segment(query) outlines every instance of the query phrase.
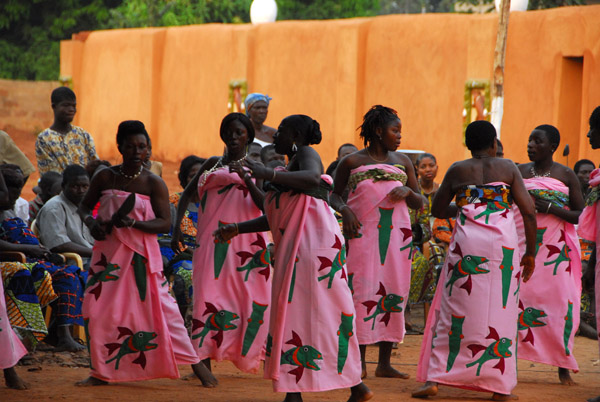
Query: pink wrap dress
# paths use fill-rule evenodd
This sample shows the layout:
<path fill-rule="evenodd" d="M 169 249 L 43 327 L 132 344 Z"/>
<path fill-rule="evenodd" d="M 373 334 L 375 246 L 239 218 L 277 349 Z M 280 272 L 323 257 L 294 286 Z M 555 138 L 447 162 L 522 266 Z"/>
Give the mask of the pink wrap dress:
<path fill-rule="evenodd" d="M 518 328 L 519 333 L 518 358 L 578 371 L 578 366 L 573 353 L 575 333 L 579 326 L 579 317 L 581 298 L 581 254 L 579 240 L 574 225 L 555 216 L 537 211 L 536 268 L 529 281 L 521 284 L 520 294 Z M 569 188 L 559 180 L 548 177 L 524 179 L 526 187 L 532 196 L 552 202 L 555 207 L 569 208 Z M 515 219 L 518 231 L 521 251 L 525 252 L 525 241 L 523 221 L 520 213 L 516 213 Z"/>
<path fill-rule="evenodd" d="M 197 246 L 193 256 L 193 274 L 194 302 L 192 332 L 192 341 L 200 359 L 210 358 L 217 361 L 228 360 L 234 363 L 239 370 L 257 374 L 264 359 L 268 330 L 272 272 L 270 251 L 266 232 L 241 234 L 226 243 L 216 243 L 212 233 L 224 224 L 249 220 L 262 216 L 262 211 L 256 206 L 246 185 L 237 173 L 230 173 L 227 166 L 202 175 L 198 184 L 199 198 Z"/>
<path fill-rule="evenodd" d="M 502 183 L 491 183 L 481 186 L 466 186 L 456 197 L 456 202 L 460 209 L 445 262 L 427 320 L 417 372 L 417 381 L 430 381 L 466 389 L 510 394 L 517 383 L 517 367 L 516 362 L 518 301 L 521 271 L 517 236 L 509 186 Z"/>
<path fill-rule="evenodd" d="M 104 241 L 95 241 L 83 305 L 83 314 L 91 360 L 90 376 L 110 382 L 133 381 L 157 378 L 179 378 L 178 364 L 192 364 L 200 362 L 191 343 L 175 301 L 168 293 L 168 282 L 163 273 L 162 261 L 156 235 L 143 232 L 133 228 L 114 228 Z M 125 200 L 130 193 L 118 190 L 104 190 L 100 200 L 99 217 L 108 221 Z M 149 196 L 137 194 L 134 209 L 127 215 L 139 222 L 155 219 Z"/>
<path fill-rule="evenodd" d="M 275 186 L 266 194 L 265 209 L 275 244 L 271 316 L 264 378 L 272 379 L 275 392 L 312 392 L 351 387 L 361 383 L 360 353 L 355 328 L 355 313 L 345 265 L 346 256 L 344 242 L 339 226 L 326 201 L 331 190 L 331 177 L 322 175 L 321 188 L 304 193 Z"/>
<path fill-rule="evenodd" d="M 408 208 L 404 200 L 394 203 L 388 199 L 388 193 L 396 187 L 406 185 L 407 177 L 402 167 L 398 165 L 377 164 L 361 166 L 351 171 L 349 182 L 350 191 L 347 204 L 353 210 L 361 224 L 360 237 L 348 240 L 348 252 L 347 265 L 356 313 L 357 338 L 360 345 L 372 344 L 381 341 L 400 342 L 404 339 L 405 329 L 404 313 L 410 288 L 411 267 L 413 248 L 411 224 Z"/>
<path fill-rule="evenodd" d="M 27 354 L 27 350 L 21 342 L 13 330 L 10 323 L 7 312 L 3 284 L 0 279 L 0 369 L 7 369 L 16 365 L 21 358 Z"/>

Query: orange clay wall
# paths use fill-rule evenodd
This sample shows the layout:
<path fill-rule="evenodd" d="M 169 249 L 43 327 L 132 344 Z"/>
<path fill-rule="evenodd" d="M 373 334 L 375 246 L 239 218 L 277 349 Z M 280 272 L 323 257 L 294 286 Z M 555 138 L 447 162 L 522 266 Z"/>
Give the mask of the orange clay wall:
<path fill-rule="evenodd" d="M 463 103 L 466 80 L 491 78 L 498 15 L 425 14 L 384 16 L 372 18 L 328 21 L 288 21 L 256 26 L 211 24 L 199 26 L 101 31 L 77 35 L 61 44 L 61 74 L 72 76 L 79 107 L 76 122 L 94 135 L 100 157 L 115 157 L 115 136 L 118 123 L 125 119 L 139 119 L 145 122 L 152 138 L 155 159 L 178 160 L 193 153 L 203 157 L 221 154 L 224 148 L 218 133 L 220 122 L 227 112 L 229 81 L 247 78 L 249 92 L 265 92 L 273 97 L 266 124 L 276 127 L 283 117 L 296 113 L 308 114 L 321 123 L 324 141 L 316 147 L 326 165 L 335 159 L 338 146 L 346 141 L 361 145 L 356 128 L 371 104 L 384 104 L 397 110 L 403 122 L 402 148 L 426 150 L 436 155 L 442 172 L 454 161 L 467 157 L 468 153 L 462 142 Z M 600 100 L 600 5 L 511 13 L 507 47 L 505 78 L 505 108 L 502 133 L 506 156 L 516 161 L 526 161 L 526 139 L 534 127 L 544 123 L 557 125 L 562 134 L 562 145 L 570 143 L 569 166 L 582 157 L 600 160 L 589 148 L 586 138 L 588 116 Z M 566 160 L 557 151 L 556 160 L 565 164 Z"/>

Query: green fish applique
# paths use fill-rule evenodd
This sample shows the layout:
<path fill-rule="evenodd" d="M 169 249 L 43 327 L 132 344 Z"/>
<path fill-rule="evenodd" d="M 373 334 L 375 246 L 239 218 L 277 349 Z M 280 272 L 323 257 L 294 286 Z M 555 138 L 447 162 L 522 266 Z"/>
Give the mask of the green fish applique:
<path fill-rule="evenodd" d="M 451 317 L 451 328 L 448 334 L 448 340 L 449 348 L 446 372 L 449 372 L 452 368 L 456 358 L 460 350 L 460 345 L 463 338 L 464 340 L 463 327 L 465 316 L 459 316 L 452 314 Z"/>
<path fill-rule="evenodd" d="M 496 341 L 487 346 L 476 344 L 472 344 L 468 346 L 472 353 L 472 357 L 475 357 L 479 352 L 484 351 L 480 358 L 470 363 L 466 364 L 466 367 L 471 367 L 475 365 L 478 365 L 476 373 L 476 377 L 480 375 L 481 366 L 488 361 L 498 360 L 498 363 L 492 367 L 499 370 L 503 375 L 505 368 L 505 359 L 511 357 L 512 353 L 509 349 L 513 342 L 508 338 L 500 338 L 497 332 L 493 327 L 489 327 L 489 333 L 486 339 L 492 339 Z"/>
<path fill-rule="evenodd" d="M 380 261 L 381 265 L 383 266 L 385 262 L 388 248 L 390 242 L 391 232 L 393 228 L 392 222 L 392 218 L 394 210 L 393 208 L 381 208 L 380 206 L 379 211 L 380 215 L 380 219 L 377 227 L 379 232 L 378 238 Z"/>
<path fill-rule="evenodd" d="M 103 270 L 98 272 L 94 272 L 93 267 L 88 268 L 88 280 L 86 285 L 86 289 L 90 288 L 97 284 L 99 285 L 89 291 L 94 295 L 96 300 L 99 298 L 102 290 L 102 282 L 116 281 L 120 277 L 112 273 L 120 268 L 120 266 L 116 264 L 108 263 L 105 255 L 101 253 L 100 261 L 96 262 L 94 265 L 100 266 L 106 268 Z"/>
<path fill-rule="evenodd" d="M 295 375 L 296 383 L 298 383 L 302 377 L 304 370 L 307 369 L 318 371 L 321 369 L 314 360 L 323 360 L 322 353 L 312 346 L 303 344 L 300 337 L 292 330 L 292 339 L 287 341 L 286 344 L 293 345 L 293 348 L 286 351 L 282 351 L 280 362 L 280 364 L 288 364 L 296 367 L 287 373 Z"/>
<path fill-rule="evenodd" d="M 246 251 L 241 251 L 237 253 L 241 260 L 241 264 L 245 264 L 245 265 L 236 268 L 237 272 L 242 272 L 246 271 L 244 281 L 247 281 L 252 270 L 259 268 L 263 268 L 256 271 L 265 277 L 265 281 L 268 281 L 271 271 L 270 267 L 271 265 L 271 253 L 263 237 L 257 234 L 257 240 L 250 245 L 261 247 L 254 254 Z M 246 264 L 244 263 L 250 258 L 250 261 Z"/>
<path fill-rule="evenodd" d="M 566 243 L 566 238 L 564 230 L 561 230 L 561 234 L 559 239 L 559 243 L 564 243 L 561 249 L 553 245 L 549 244 L 545 246 L 548 248 L 548 254 L 547 258 L 549 258 L 557 254 L 558 254 L 554 260 L 545 262 L 543 266 L 554 265 L 553 275 L 557 275 L 557 269 L 560 264 L 565 261 L 569 263 L 567 269 L 566 267 L 565 272 L 571 272 L 571 267 L 569 254 L 570 250 Z"/>
<path fill-rule="evenodd" d="M 519 300 L 519 307 L 522 311 L 518 315 L 518 331 L 527 330 L 527 333 L 522 342 L 529 342 L 533 347 L 534 343 L 534 337 L 532 329 L 533 328 L 539 327 L 547 325 L 547 324 L 539 319 L 547 317 L 544 311 L 530 307 L 525 308 L 521 300 Z"/>
<path fill-rule="evenodd" d="M 346 250 L 344 245 L 342 245 L 341 240 L 335 235 L 335 241 L 332 248 L 339 250 L 335 257 L 334 257 L 333 261 L 326 257 L 320 256 L 317 257 L 321 264 L 319 270 L 320 271 L 328 267 L 332 267 L 331 268 L 328 273 L 317 278 L 319 282 L 325 279 L 328 279 L 328 289 L 330 289 L 332 285 L 335 276 L 337 272 L 341 271 L 341 279 L 347 279 L 346 273 L 344 267 L 345 262 L 346 264 Z"/>
<path fill-rule="evenodd" d="M 150 342 L 157 337 L 157 333 L 153 332 L 139 331 L 135 333 L 130 329 L 126 327 L 117 327 L 119 334 L 117 338 L 118 339 L 124 336 L 128 337 L 121 343 L 109 343 L 104 345 L 108 350 L 108 355 L 110 355 L 117 350 L 119 350 L 117 354 L 112 358 L 105 361 L 106 364 L 116 360 L 115 370 L 119 370 L 119 364 L 122 357 L 129 354 L 139 353 L 138 357 L 131 362 L 139 365 L 145 370 L 146 362 L 145 352 L 156 349 L 158 345 Z"/>
<path fill-rule="evenodd" d="M 246 356 L 254 341 L 260 328 L 264 323 L 264 314 L 268 307 L 268 304 L 263 304 L 253 301 L 252 306 L 252 311 L 250 316 L 247 321 L 248 323 L 244 334 L 242 352 L 242 356 Z"/>
<path fill-rule="evenodd" d="M 214 253 L 213 257 L 214 261 L 214 275 L 216 280 L 218 280 L 226 258 L 229 247 L 231 243 L 231 240 L 227 240 L 226 242 L 222 243 L 215 239 L 214 242 Z M 228 223 L 219 220 L 218 225 L 219 228 L 228 224 Z"/>
<path fill-rule="evenodd" d="M 567 313 L 565 317 L 564 316 L 565 321 L 565 325 L 563 334 L 565 354 L 567 356 L 571 355 L 568 345 L 573 327 L 573 303 L 568 299 L 567 309 Z"/>
<path fill-rule="evenodd" d="M 348 354 L 349 340 L 354 334 L 353 331 L 353 324 L 354 314 L 347 314 L 341 311 L 341 320 L 340 325 L 337 332 L 338 340 L 338 359 L 337 364 L 338 374 L 342 374 Z"/>
<path fill-rule="evenodd" d="M 362 319 L 366 322 L 372 319 L 373 321 L 372 326 L 372 330 L 374 330 L 374 326 L 378 315 L 383 314 L 383 315 L 380 321 L 384 323 L 387 328 L 388 324 L 392 313 L 398 313 L 403 311 L 401 304 L 405 299 L 401 296 L 393 293 L 387 294 L 385 287 L 380 281 L 380 286 L 378 291 L 376 294 L 381 296 L 378 301 L 366 301 L 362 303 L 367 309 L 367 314 L 370 314 L 371 310 L 376 307 L 373 314 Z"/>
<path fill-rule="evenodd" d="M 450 278 L 444 287 L 450 287 L 449 292 L 449 296 L 451 296 L 453 285 L 458 280 L 467 277 L 467 280 L 459 287 L 466 290 L 470 296 L 472 285 L 471 275 L 475 275 L 489 273 L 489 270 L 479 267 L 483 263 L 488 262 L 487 258 L 480 256 L 467 255 L 463 256 L 460 246 L 457 243 L 452 253 L 457 254 L 462 258 L 454 265 L 450 264 L 449 263 L 448 270 L 452 272 Z"/>
<path fill-rule="evenodd" d="M 195 319 L 192 320 L 192 333 L 199 328 L 203 328 L 201 332 L 192 336 L 192 339 L 201 338 L 199 344 L 199 348 L 202 347 L 205 337 L 212 331 L 216 331 L 216 334 L 212 337 L 216 342 L 217 347 L 221 346 L 223 339 L 223 332 L 237 329 L 237 326 L 231 322 L 239 318 L 238 314 L 225 310 L 219 310 L 211 303 L 205 301 L 206 309 L 202 315 L 209 314 L 205 322 Z"/>

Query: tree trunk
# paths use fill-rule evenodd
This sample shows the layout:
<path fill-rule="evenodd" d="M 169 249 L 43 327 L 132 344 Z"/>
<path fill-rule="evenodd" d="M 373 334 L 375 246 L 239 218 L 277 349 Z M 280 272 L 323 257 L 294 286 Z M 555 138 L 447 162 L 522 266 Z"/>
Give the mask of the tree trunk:
<path fill-rule="evenodd" d="M 504 69 L 507 37 L 511 0 L 502 0 L 500 10 L 499 16 L 497 36 L 494 54 L 493 81 L 491 90 L 492 94 L 491 121 L 495 127 L 499 139 L 501 135 L 501 131 L 503 112 L 503 105 L 504 95 L 503 91 L 504 77 Z"/>

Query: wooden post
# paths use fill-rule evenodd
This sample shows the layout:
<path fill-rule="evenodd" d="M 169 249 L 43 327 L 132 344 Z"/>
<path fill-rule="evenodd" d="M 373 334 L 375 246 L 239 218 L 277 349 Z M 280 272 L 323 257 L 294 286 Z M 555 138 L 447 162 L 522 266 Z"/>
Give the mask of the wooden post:
<path fill-rule="evenodd" d="M 503 92 L 506 45 L 510 10 L 510 6 L 511 0 L 502 0 L 499 15 L 497 36 L 494 54 L 493 81 L 491 90 L 492 94 L 491 121 L 495 127 L 499 139 L 501 135 L 501 131 L 503 112 L 503 104 L 504 96 Z"/>

